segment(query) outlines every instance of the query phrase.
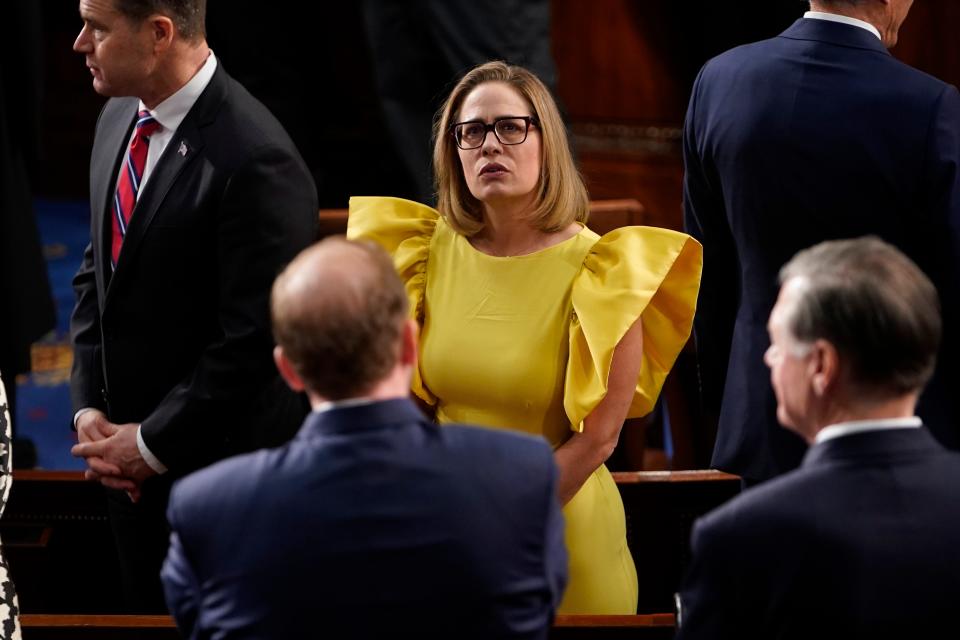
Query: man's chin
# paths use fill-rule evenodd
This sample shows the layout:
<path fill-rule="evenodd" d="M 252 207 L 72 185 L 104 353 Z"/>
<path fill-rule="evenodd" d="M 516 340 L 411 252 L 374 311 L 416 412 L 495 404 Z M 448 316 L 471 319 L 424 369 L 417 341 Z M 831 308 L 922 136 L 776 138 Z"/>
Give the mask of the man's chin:
<path fill-rule="evenodd" d="M 783 411 L 782 406 L 778 406 L 776 414 L 777 419 L 780 425 L 784 428 L 793 431 L 797 431 L 793 420 L 791 420 L 784 410 Z"/>
<path fill-rule="evenodd" d="M 93 88 L 97 94 L 106 97 L 117 97 L 111 86 L 98 77 L 94 77 L 93 82 Z"/>

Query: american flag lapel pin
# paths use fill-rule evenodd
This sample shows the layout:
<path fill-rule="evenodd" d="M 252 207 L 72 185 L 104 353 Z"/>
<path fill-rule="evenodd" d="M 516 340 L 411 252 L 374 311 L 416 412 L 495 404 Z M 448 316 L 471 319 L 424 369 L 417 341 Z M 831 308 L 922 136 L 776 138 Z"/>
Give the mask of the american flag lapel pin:
<path fill-rule="evenodd" d="M 186 156 L 188 152 L 188 148 L 185 142 L 181 141 L 178 151 L 179 155 L 183 156 L 181 157 L 186 157 Z"/>

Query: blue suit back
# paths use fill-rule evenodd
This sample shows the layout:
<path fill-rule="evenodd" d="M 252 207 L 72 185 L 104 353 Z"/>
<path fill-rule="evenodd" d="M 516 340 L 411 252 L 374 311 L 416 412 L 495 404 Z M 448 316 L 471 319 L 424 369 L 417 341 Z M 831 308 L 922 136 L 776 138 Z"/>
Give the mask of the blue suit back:
<path fill-rule="evenodd" d="M 432 425 L 408 400 L 393 400 L 311 414 L 295 439 L 286 446 L 231 459 L 186 478 L 173 488 L 169 510 L 173 539 L 163 574 L 168 601 L 182 629 L 196 638 L 386 637 L 390 636 L 543 638 L 546 634 L 567 579 L 562 520 L 555 495 L 556 471 L 550 447 L 540 439 L 476 428 Z"/>
<path fill-rule="evenodd" d="M 798 466 L 805 446 L 776 423 L 775 401 L 762 355 L 769 344 L 765 325 L 778 293 L 778 270 L 798 251 L 824 240 L 874 234 L 902 249 L 929 275 L 939 289 L 943 303 L 945 334 L 940 370 L 921 403 L 921 413 L 939 440 L 952 447 L 960 446 L 958 401 L 942 387 L 959 355 L 949 323 L 955 317 L 960 241 L 960 96 L 955 88 L 895 60 L 874 35 L 856 26 L 803 18 L 778 37 L 733 49 L 706 63 L 695 84 L 684 131 L 685 181 L 684 207 L 686 228 L 704 244 L 704 270 L 695 329 L 705 410 L 720 417 L 713 466 L 759 481 Z"/>

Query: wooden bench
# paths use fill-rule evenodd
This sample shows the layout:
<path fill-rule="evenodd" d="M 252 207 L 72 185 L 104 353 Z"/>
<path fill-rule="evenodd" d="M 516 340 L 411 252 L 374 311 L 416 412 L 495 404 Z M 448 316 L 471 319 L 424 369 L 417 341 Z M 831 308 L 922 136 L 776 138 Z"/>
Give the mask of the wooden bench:
<path fill-rule="evenodd" d="M 22 635 L 24 640 L 179 640 L 181 637 L 171 617 L 162 615 L 74 615 L 22 614 L 21 619 Z"/>
<path fill-rule="evenodd" d="M 0 527 L 5 553 L 24 613 L 120 614 L 121 597 L 119 575 L 103 490 L 99 485 L 85 481 L 80 472 L 15 471 L 8 506 Z M 738 477 L 713 471 L 684 472 L 638 472 L 613 474 L 625 505 L 628 541 L 639 573 L 639 613 L 656 613 L 673 610 L 673 596 L 689 561 L 688 540 L 693 520 L 738 493 L 740 486 Z"/>
<path fill-rule="evenodd" d="M 175 640 L 181 638 L 170 616 L 83 615 L 24 614 L 21 619 L 24 640 Z M 625 640 L 629 638 L 640 640 L 666 640 L 673 637 L 675 620 L 673 614 L 655 614 L 628 616 L 587 616 L 565 615 L 558 616 L 550 634 L 551 640 Z M 318 621 L 318 632 L 322 632 L 322 621 Z"/>
<path fill-rule="evenodd" d="M 675 616 L 671 613 L 659 613 L 661 614 L 615 616 L 609 615 L 558 615 L 549 636 L 552 640 L 671 640 L 675 634 Z"/>
<path fill-rule="evenodd" d="M 637 568 L 639 588 L 638 597 L 638 613 L 654 613 L 674 610 L 674 594 L 679 587 L 690 561 L 689 540 L 694 520 L 740 493 L 740 477 L 712 470 L 695 471 L 649 472 L 621 472 L 613 474 L 624 504 L 627 529 L 627 540 Z"/>

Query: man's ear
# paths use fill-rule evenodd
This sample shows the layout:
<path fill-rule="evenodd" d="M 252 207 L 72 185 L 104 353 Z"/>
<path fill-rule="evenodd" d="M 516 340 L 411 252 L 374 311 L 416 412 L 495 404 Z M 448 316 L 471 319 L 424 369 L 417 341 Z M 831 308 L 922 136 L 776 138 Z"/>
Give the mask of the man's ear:
<path fill-rule="evenodd" d="M 146 22 L 152 37 L 154 53 L 159 54 L 166 50 L 172 45 L 176 31 L 173 21 L 168 17 L 160 14 L 156 14 L 149 17 Z"/>
<path fill-rule="evenodd" d="M 408 318 L 404 324 L 401 337 L 401 341 L 400 364 L 413 367 L 417 366 L 418 350 L 418 342 L 419 326 L 415 320 Z"/>
<path fill-rule="evenodd" d="M 305 385 L 292 363 L 285 354 L 281 346 L 274 347 L 273 355 L 276 366 L 281 376 L 289 387 L 294 391 L 301 392 L 305 390 Z"/>
<path fill-rule="evenodd" d="M 816 395 L 822 397 L 825 393 L 833 388 L 840 375 L 840 362 L 839 355 L 834 345 L 826 340 L 818 339 L 812 344 L 813 351 L 809 359 L 809 365 L 811 369 L 811 384 Z"/>

